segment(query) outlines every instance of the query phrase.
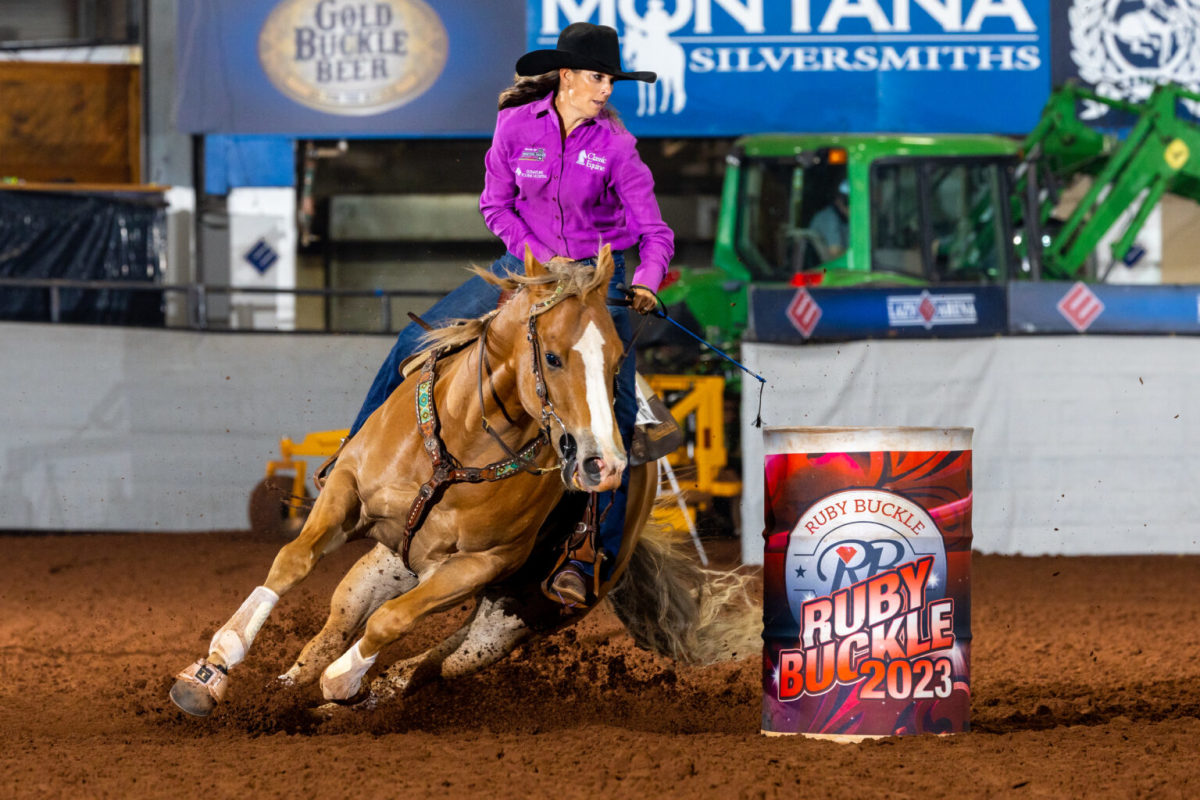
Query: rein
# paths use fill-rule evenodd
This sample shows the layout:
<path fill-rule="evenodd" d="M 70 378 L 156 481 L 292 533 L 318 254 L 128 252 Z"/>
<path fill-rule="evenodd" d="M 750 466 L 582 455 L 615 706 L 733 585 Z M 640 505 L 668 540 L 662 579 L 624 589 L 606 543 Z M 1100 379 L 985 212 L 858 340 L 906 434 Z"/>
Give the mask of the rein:
<path fill-rule="evenodd" d="M 480 349 L 477 373 L 477 390 L 480 403 L 481 426 L 503 449 L 509 457 L 483 467 L 464 467 L 447 449 L 440 436 L 440 426 L 434 396 L 437 360 L 445 353 L 443 349 L 432 349 L 422 368 L 416 392 L 416 406 L 418 425 L 433 466 L 433 474 L 420 488 L 410 507 L 404 528 L 401 556 L 403 564 L 411 572 L 409 553 L 412 540 L 426 518 L 430 508 L 448 485 L 465 482 L 470 483 L 498 481 L 524 471 L 539 476 L 560 469 L 559 465 L 545 468 L 533 466 L 538 456 L 550 442 L 550 418 L 566 429 L 549 399 L 541 366 L 541 348 L 536 329 L 536 319 L 566 297 L 564 283 L 559 280 L 551 297 L 533 305 L 530 309 L 527 338 L 531 342 L 536 390 L 541 403 L 541 428 L 536 437 L 515 452 L 487 422 L 484 403 L 483 384 L 486 356 L 486 336 L 491 319 L 486 322 L 480 336 Z M 490 379 L 492 373 L 489 363 L 486 368 L 493 397 L 507 420 L 514 424 Z"/>

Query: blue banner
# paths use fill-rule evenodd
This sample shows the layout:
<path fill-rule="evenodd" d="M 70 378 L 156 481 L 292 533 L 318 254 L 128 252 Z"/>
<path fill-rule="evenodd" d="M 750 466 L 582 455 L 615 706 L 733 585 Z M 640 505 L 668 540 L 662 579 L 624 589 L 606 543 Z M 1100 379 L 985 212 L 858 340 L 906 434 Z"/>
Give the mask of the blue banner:
<path fill-rule="evenodd" d="M 494 127 L 498 94 L 512 83 L 513 65 L 524 50 L 523 0 L 187 0 L 179 0 L 177 23 L 177 127 L 190 133 L 275 134 L 297 137 L 386 136 L 490 136 Z"/>
<path fill-rule="evenodd" d="M 1012 333 L 1061 334 L 1083 333 L 1106 334 L 1200 334 L 1200 286 L 1174 285 L 1117 285 L 1058 282 L 1012 283 L 1009 288 L 1010 328 Z"/>
<path fill-rule="evenodd" d="M 658 84 L 622 83 L 613 97 L 631 130 L 639 136 L 722 136 L 767 131 L 817 132 L 1026 133 L 1035 126 L 1050 89 L 1050 0 L 614 0 L 527 0 L 529 49 L 554 48 L 560 30 L 572 22 L 585 21 L 613 26 L 621 35 L 626 69 L 655 71 L 659 76 Z"/>
<path fill-rule="evenodd" d="M 1112 285 L 1046 281 L 1011 283 L 1006 286 L 941 286 L 928 289 L 904 288 L 851 288 L 831 289 L 752 286 L 749 290 L 749 324 L 745 338 L 750 341 L 790 344 L 821 340 L 876 338 L 934 338 L 1012 334 L 1158 334 L 1200 335 L 1200 285 Z"/>
<path fill-rule="evenodd" d="M 1008 325 L 1006 293 L 1001 286 L 942 286 L 935 289 L 896 288 L 847 288 L 834 289 L 751 286 L 749 290 L 749 325 L 745 339 L 752 341 L 788 344 L 816 340 L 873 338 L 932 338 L 997 335 L 1006 332 Z"/>
<path fill-rule="evenodd" d="M 210 135 L 205 137 L 204 154 L 204 189 L 207 194 L 224 195 L 234 188 L 251 186 L 256 187 L 290 187 L 296 184 L 296 166 L 295 143 L 291 138 L 275 136 L 233 135 Z"/>

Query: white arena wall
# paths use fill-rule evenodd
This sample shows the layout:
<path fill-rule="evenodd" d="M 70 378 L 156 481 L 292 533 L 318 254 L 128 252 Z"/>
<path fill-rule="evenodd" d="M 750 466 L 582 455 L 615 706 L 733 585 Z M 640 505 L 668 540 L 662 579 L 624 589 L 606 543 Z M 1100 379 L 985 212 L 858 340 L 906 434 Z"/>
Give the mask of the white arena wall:
<path fill-rule="evenodd" d="M 4 411 L 0 437 L 0 530 L 197 531 L 246 528 L 249 491 L 263 477 L 266 460 L 279 457 L 280 437 L 301 438 L 306 432 L 348 427 L 393 340 L 391 336 L 205 333 L 91 326 L 0 323 L 0 408 Z"/>
<path fill-rule="evenodd" d="M 889 340 L 796 346 L 744 343 L 742 353 L 746 365 L 768 379 L 762 406 L 763 426 L 965 426 L 973 428 L 974 548 L 990 554 L 1169 554 L 1200 552 L 1200 338 L 1157 336 L 1064 336 L 912 341 Z M 743 559 L 748 563 L 762 563 L 763 485 L 763 432 L 753 427 L 758 393 L 746 390 L 742 397 L 743 499 Z"/>
<path fill-rule="evenodd" d="M 982 552 L 1028 554 L 1200 553 L 1200 339 L 1180 337 L 1115 337 L 1081 336 L 918 341 L 866 341 L 796 347 L 746 343 L 742 352 L 747 364 L 770 380 L 762 401 L 765 425 L 966 426 L 974 428 L 975 547 Z M 392 340 L 391 336 L 203 333 L 104 327 L 0 323 L 0 409 L 0 530 L 199 531 L 245 528 L 248 496 L 283 437 L 348 426 Z M 748 563 L 761 563 L 762 489 L 762 433 L 751 426 L 757 394 L 746 392 L 741 423 L 744 450 L 743 551 Z"/>

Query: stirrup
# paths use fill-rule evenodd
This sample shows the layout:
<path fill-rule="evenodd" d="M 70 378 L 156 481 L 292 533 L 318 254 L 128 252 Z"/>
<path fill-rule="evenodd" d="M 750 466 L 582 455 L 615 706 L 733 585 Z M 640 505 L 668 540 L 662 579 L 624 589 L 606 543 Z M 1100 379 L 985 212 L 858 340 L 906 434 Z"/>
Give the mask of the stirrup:
<path fill-rule="evenodd" d="M 565 561 L 562 566 L 547 578 L 546 594 L 568 608 L 585 607 L 591 605 L 592 599 L 589 595 L 587 576 L 583 574 L 578 564 L 572 561 Z"/>

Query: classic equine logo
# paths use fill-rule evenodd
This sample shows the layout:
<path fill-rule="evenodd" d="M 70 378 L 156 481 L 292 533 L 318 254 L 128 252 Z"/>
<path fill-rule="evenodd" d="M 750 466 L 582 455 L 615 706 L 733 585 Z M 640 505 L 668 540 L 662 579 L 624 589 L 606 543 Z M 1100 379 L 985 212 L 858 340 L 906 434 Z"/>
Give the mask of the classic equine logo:
<path fill-rule="evenodd" d="M 428 90 L 441 74 L 448 57 L 448 36 L 439 16 L 422 0 L 377 0 L 373 2 L 349 2 L 345 0 L 284 0 L 270 13 L 260 33 L 258 47 L 260 61 L 271 82 L 288 97 L 308 107 L 334 114 L 360 116 L 382 113 L 408 103 Z"/>
<path fill-rule="evenodd" d="M 577 157 L 576 164 L 585 167 L 590 170 L 602 172 L 607 169 L 607 157 L 595 152 L 589 152 L 585 150 L 581 150 Z"/>
<path fill-rule="evenodd" d="M 1108 98 L 1138 101 L 1147 99 L 1156 84 L 1174 82 L 1200 92 L 1200 0 L 1075 0 L 1069 12 L 1071 56 L 1083 81 L 1094 86 L 1097 93 Z M 1106 105 L 1084 100 L 1083 119 L 1096 119 L 1110 111 Z M 1184 101 L 1193 114 L 1200 113 L 1200 104 Z"/>

